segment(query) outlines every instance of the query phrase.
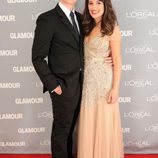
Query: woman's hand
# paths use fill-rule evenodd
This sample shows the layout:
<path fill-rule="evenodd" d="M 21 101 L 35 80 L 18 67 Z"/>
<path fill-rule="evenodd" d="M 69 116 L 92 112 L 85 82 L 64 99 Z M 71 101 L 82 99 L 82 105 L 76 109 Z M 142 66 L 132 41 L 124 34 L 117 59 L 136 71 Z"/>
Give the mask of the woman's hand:
<path fill-rule="evenodd" d="M 116 102 L 117 100 L 118 102 L 119 94 L 118 90 L 114 89 L 112 89 L 109 93 L 107 99 L 108 104 L 112 104 Z"/>

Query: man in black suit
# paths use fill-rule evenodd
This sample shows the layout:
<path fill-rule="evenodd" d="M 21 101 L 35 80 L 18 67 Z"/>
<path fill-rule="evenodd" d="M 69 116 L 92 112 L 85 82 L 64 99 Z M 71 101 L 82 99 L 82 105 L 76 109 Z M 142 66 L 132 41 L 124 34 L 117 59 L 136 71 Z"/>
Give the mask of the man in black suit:
<path fill-rule="evenodd" d="M 35 36 L 32 49 L 32 61 L 36 71 L 42 82 L 44 86 L 44 92 L 49 91 L 53 104 L 53 115 L 54 119 L 53 123 L 51 141 L 51 146 L 53 158 L 72 158 L 72 134 L 79 110 L 80 100 L 81 94 L 81 90 L 83 75 L 83 39 L 81 21 L 81 15 L 74 10 L 74 6 L 77 0 L 60 0 L 56 7 L 53 9 L 40 15 L 37 20 L 37 25 L 35 31 Z M 44 59 L 48 56 L 48 62 Z"/>

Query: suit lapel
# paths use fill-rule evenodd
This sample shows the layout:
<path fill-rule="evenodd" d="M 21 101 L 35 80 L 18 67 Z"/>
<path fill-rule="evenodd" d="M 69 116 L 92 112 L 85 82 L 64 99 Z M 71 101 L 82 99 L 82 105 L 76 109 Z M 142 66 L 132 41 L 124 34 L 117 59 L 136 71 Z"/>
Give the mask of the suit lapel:
<path fill-rule="evenodd" d="M 59 6 L 57 3 L 57 6 L 55 8 L 59 16 L 60 16 L 61 20 L 67 28 L 71 33 L 75 39 L 78 44 L 78 41 L 76 37 L 76 34 L 72 25 L 69 20 L 65 14 Z"/>

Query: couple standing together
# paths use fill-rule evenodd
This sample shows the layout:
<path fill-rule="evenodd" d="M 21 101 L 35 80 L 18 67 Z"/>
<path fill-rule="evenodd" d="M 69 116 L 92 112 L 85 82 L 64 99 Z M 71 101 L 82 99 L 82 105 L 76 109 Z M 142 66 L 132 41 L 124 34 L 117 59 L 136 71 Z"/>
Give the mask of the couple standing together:
<path fill-rule="evenodd" d="M 49 91 L 53 106 L 53 113 L 54 119 L 52 129 L 51 142 L 51 146 L 53 158 L 72 158 L 72 134 L 79 114 L 77 153 L 77 158 L 123 158 L 123 152 L 122 133 L 120 119 L 118 99 L 119 88 L 121 72 L 120 43 L 121 43 L 119 25 L 118 27 L 116 16 L 112 7 L 111 0 L 86 0 L 84 12 L 82 19 L 79 13 L 75 11 L 74 7 L 77 0 L 60 0 L 55 8 L 47 12 L 40 15 L 37 20 L 37 25 L 35 31 L 35 36 L 32 51 L 32 59 L 34 67 L 44 86 L 44 92 Z M 110 55 L 113 62 L 113 66 L 108 61 Z M 44 60 L 48 56 L 48 61 Z"/>

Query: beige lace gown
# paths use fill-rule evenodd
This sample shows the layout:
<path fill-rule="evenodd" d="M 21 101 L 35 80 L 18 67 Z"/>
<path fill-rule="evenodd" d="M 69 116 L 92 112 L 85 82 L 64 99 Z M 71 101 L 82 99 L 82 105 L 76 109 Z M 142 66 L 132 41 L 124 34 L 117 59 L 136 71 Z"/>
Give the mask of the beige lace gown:
<path fill-rule="evenodd" d="M 114 104 L 108 104 L 106 100 L 108 92 L 111 88 L 113 80 L 113 68 L 105 63 L 105 57 L 109 55 L 110 51 L 110 40 L 120 41 L 120 34 L 118 26 L 116 26 L 113 33 L 110 37 L 105 36 L 101 38 L 101 35 L 90 40 L 89 42 L 85 43 L 85 63 L 84 78 L 82 98 L 81 105 L 79 120 L 78 137 L 78 151 L 77 158 L 124 158 L 123 150 L 122 133 L 120 119 L 119 106 L 118 102 Z"/>

